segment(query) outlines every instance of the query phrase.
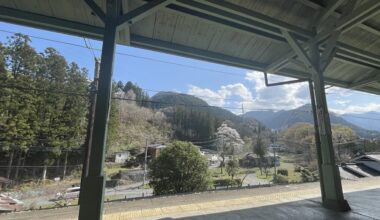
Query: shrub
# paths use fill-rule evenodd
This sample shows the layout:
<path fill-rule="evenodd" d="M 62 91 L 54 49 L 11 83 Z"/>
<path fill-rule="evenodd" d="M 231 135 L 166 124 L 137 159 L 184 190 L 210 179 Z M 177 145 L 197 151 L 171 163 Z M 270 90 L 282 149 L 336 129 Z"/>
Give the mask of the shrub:
<path fill-rule="evenodd" d="M 282 184 L 286 184 L 288 183 L 288 179 L 287 177 L 280 174 L 278 174 L 274 177 L 273 182 L 275 183 Z"/>
<path fill-rule="evenodd" d="M 175 141 L 163 150 L 157 158 L 153 160 L 149 166 L 150 172 L 150 185 L 154 190 L 154 194 L 158 195 L 189 192 L 193 192 L 206 190 L 209 184 L 208 161 L 199 152 L 198 148 L 188 142 Z"/>
<path fill-rule="evenodd" d="M 232 177 L 232 180 L 237 173 L 238 175 L 239 169 L 239 164 L 237 160 L 229 160 L 227 163 L 226 171 L 228 174 L 228 175 Z"/>
<path fill-rule="evenodd" d="M 288 170 L 287 169 L 283 169 L 281 168 L 277 170 L 277 174 L 283 175 L 284 176 L 288 176 Z"/>
<path fill-rule="evenodd" d="M 312 172 L 308 169 L 306 168 L 302 168 L 301 171 L 301 177 L 303 182 L 310 182 L 317 181 L 319 178 L 318 172 Z"/>
<path fill-rule="evenodd" d="M 297 166 L 294 168 L 294 172 L 301 172 L 301 167 L 299 166 Z"/>
<path fill-rule="evenodd" d="M 213 181 L 214 186 L 240 186 L 241 184 L 241 179 L 231 179 L 228 178 L 224 179 L 218 179 Z"/>
<path fill-rule="evenodd" d="M 136 157 L 131 157 L 130 159 L 126 161 L 123 167 L 127 168 L 131 168 L 138 167 L 140 164 Z"/>

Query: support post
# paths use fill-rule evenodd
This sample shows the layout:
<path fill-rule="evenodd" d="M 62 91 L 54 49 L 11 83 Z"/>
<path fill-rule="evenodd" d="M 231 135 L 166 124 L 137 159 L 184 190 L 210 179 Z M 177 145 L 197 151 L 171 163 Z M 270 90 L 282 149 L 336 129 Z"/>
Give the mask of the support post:
<path fill-rule="evenodd" d="M 316 106 L 315 99 L 314 88 L 313 83 L 310 79 L 309 82 L 309 88 L 311 103 L 313 118 L 314 124 L 315 142 L 317 155 L 318 167 L 320 183 L 321 194 L 322 202 L 324 202 L 326 197 L 323 182 L 324 182 L 323 178 L 322 169 L 322 162 L 321 143 L 320 138 L 319 127 L 318 123 Z"/>
<path fill-rule="evenodd" d="M 298 56 L 308 69 L 311 74 L 314 85 L 314 90 L 319 134 L 321 145 L 321 157 L 322 155 L 321 172 L 322 176 L 321 181 L 325 197 L 323 201 L 323 206 L 327 208 L 339 211 L 348 211 L 350 208 L 346 200 L 344 200 L 340 176 L 338 168 L 335 161 L 335 155 L 332 140 L 331 124 L 329 115 L 327 105 L 323 72 L 332 60 L 330 59 L 322 59 L 328 57 L 332 57 L 335 51 L 337 36 L 335 35 L 329 37 L 328 41 L 331 45 L 329 50 L 324 51 L 324 54 L 320 55 L 318 47 L 319 46 L 318 42 L 312 42 L 308 45 L 309 51 L 309 55 L 302 47 L 292 34 L 284 30 L 281 31 L 296 55 Z"/>
<path fill-rule="evenodd" d="M 144 189 L 146 181 L 147 164 L 147 160 L 148 144 L 148 140 L 146 136 L 145 150 L 144 165 L 144 170 L 143 179 L 143 183 L 142 188 Z"/>
<path fill-rule="evenodd" d="M 96 58 L 95 59 L 95 64 L 94 79 L 90 88 L 89 101 L 90 102 L 89 109 L 87 125 L 86 137 L 83 150 L 84 155 L 83 160 L 82 173 L 81 178 L 84 179 L 88 174 L 88 169 L 91 152 L 91 144 L 93 132 L 93 126 L 95 114 L 96 100 L 97 93 L 98 87 L 99 74 L 100 66 L 100 60 Z M 82 204 L 80 203 L 84 195 L 85 194 L 80 194 L 78 202 L 78 204 Z M 82 181 L 80 186 L 83 190 L 85 186 L 83 186 L 84 181 Z"/>
<path fill-rule="evenodd" d="M 101 60 L 99 79 L 99 84 L 97 94 L 97 99 L 95 108 L 95 112 L 93 132 L 91 144 L 91 154 L 88 166 L 88 175 L 82 179 L 83 182 L 81 190 L 81 201 L 79 213 L 79 220 L 87 220 L 89 219 L 98 220 L 102 219 L 105 178 L 103 172 L 105 149 L 109 111 L 111 99 L 112 79 L 113 63 L 115 51 L 115 45 L 117 22 L 120 6 L 120 0 L 107 0 L 106 5 L 105 29 L 103 41 Z"/>
<path fill-rule="evenodd" d="M 323 186 L 322 188 L 325 194 L 325 197 L 323 201 L 323 206 L 327 208 L 339 211 L 348 211 L 350 208 L 347 202 L 344 198 L 339 171 L 335 161 L 335 157 L 332 139 L 331 123 L 328 111 L 325 90 L 323 71 L 320 71 L 320 56 L 317 43 L 315 43 L 310 45 L 310 59 L 315 69 L 311 71 L 314 84 L 314 91 L 316 104 L 316 108 L 321 146 L 321 150 L 322 162 L 321 167 L 322 175 L 321 182 Z"/>

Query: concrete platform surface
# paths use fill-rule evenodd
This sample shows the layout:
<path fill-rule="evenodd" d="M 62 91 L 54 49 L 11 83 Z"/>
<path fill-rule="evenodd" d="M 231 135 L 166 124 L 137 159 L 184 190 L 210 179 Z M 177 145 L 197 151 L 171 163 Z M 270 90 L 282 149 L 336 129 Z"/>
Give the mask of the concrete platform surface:
<path fill-rule="evenodd" d="M 149 198 L 141 200 L 105 203 L 104 220 L 145 219 L 162 219 L 166 220 L 173 219 L 278 219 L 380 219 L 380 178 L 367 178 L 356 181 L 343 181 L 342 184 L 346 197 L 353 211 L 342 213 L 338 213 L 322 208 L 319 197 L 320 191 L 318 182 L 301 184 L 275 186 L 262 188 L 232 190 L 198 193 L 184 195 L 163 197 Z M 40 210 L 15 213 L 4 215 L 0 215 L 0 219 L 9 220 L 43 220 L 52 219 L 56 220 L 65 219 L 77 219 L 78 211 L 78 207 L 71 207 L 48 210 Z"/>

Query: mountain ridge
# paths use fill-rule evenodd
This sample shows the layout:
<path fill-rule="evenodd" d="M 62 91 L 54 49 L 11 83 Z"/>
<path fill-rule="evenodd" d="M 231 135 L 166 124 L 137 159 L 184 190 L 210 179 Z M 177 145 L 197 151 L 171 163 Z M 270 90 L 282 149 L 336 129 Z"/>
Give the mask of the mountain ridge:
<path fill-rule="evenodd" d="M 280 130 L 285 129 L 295 124 L 301 122 L 314 124 L 312 112 L 311 104 L 307 104 L 291 110 L 287 110 L 273 111 L 274 110 L 266 111 L 251 111 L 244 114 L 243 117 L 249 118 L 253 118 L 261 122 L 266 126 L 272 129 Z M 343 117 L 335 113 L 330 112 L 330 120 L 332 124 L 339 124 L 347 126 L 353 129 L 359 136 L 367 138 L 380 137 L 380 132 L 375 130 L 369 130 L 347 120 Z"/>

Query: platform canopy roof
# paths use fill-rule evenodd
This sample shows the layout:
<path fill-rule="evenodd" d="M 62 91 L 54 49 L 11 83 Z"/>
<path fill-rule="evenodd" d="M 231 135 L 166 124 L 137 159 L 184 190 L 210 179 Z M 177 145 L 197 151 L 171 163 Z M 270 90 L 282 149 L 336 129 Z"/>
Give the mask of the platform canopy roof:
<path fill-rule="evenodd" d="M 327 37 L 337 33 L 340 33 L 336 46 L 336 52 L 331 63 L 324 72 L 326 84 L 363 91 L 380 95 L 380 0 L 374 0 L 211 0 L 122 0 L 122 11 L 124 15 L 120 20 L 117 43 L 223 64 L 303 79 L 311 78 L 311 75 L 289 45 L 283 31 L 290 33 L 306 50 L 311 42 L 320 42 L 320 51 L 330 47 L 325 42 Z M 104 29 L 103 16 L 97 16 L 105 12 L 106 0 L 0 0 L 0 20 L 95 39 L 102 39 Z"/>

